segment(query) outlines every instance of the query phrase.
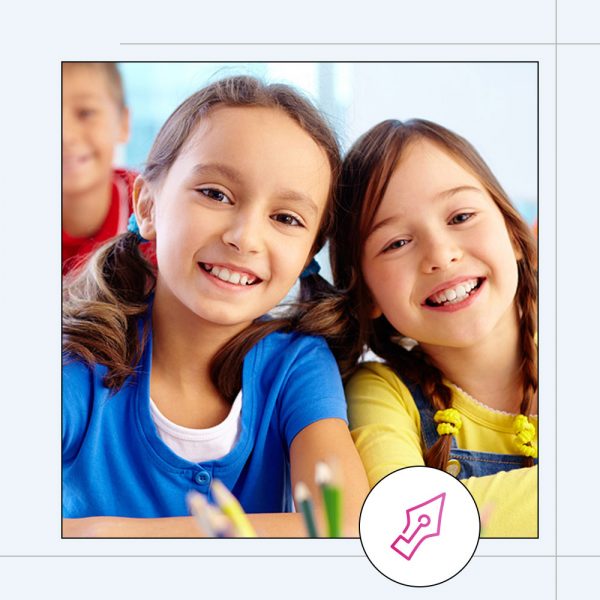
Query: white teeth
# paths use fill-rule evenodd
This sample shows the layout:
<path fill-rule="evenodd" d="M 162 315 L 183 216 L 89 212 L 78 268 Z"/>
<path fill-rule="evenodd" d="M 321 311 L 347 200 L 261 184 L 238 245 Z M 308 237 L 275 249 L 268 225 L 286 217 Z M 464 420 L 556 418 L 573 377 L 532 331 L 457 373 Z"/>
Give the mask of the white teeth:
<path fill-rule="evenodd" d="M 208 264 L 203 264 L 203 268 L 219 279 L 223 281 L 237 285 L 243 285 L 241 286 L 249 285 L 254 282 L 255 278 L 245 274 L 227 269 L 227 268 L 216 266 L 212 266 Z"/>
<path fill-rule="evenodd" d="M 430 297 L 430 300 L 437 304 L 444 304 L 442 303 L 454 304 L 463 300 L 477 285 L 477 279 L 473 279 L 462 283 L 453 288 L 446 289 Z"/>

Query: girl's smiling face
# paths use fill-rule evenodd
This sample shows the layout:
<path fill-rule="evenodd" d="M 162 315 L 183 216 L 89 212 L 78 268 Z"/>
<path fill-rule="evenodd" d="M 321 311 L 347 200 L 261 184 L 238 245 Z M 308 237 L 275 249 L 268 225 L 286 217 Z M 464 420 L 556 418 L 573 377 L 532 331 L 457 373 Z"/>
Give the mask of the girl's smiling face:
<path fill-rule="evenodd" d="M 298 124 L 279 109 L 256 107 L 217 107 L 201 120 L 163 180 L 155 184 L 140 183 L 136 211 L 142 235 L 149 239 L 155 238 L 158 273 L 155 302 L 174 310 L 184 309 L 213 324 L 244 327 L 276 306 L 289 291 L 309 259 L 327 202 L 331 178 L 331 168 L 326 154 Z"/>
<path fill-rule="evenodd" d="M 518 281 L 517 258 L 501 212 L 479 180 L 434 143 L 421 138 L 408 146 L 393 174 L 374 218 L 362 255 L 362 270 L 374 302 L 374 317 L 382 312 L 397 331 L 420 342 L 423 346 L 466 347 L 474 345 L 501 327 L 518 327 L 514 302 Z"/>

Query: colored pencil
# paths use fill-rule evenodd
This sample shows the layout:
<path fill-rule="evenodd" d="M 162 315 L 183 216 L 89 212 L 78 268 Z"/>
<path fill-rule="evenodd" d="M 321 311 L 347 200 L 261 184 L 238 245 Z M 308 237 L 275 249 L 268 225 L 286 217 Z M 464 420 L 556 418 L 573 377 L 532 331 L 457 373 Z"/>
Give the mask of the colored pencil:
<path fill-rule="evenodd" d="M 315 479 L 321 490 L 328 528 L 328 537 L 341 537 L 342 507 L 342 497 L 341 488 L 337 482 L 334 482 L 334 478 L 330 466 L 323 462 L 316 463 Z"/>
<path fill-rule="evenodd" d="M 214 499 L 222 511 L 230 520 L 236 532 L 239 537 L 257 537 L 255 531 L 246 514 L 238 501 L 235 497 L 226 487 L 223 483 L 215 479 L 211 488 Z"/>
<path fill-rule="evenodd" d="M 188 493 L 186 498 L 189 509 L 191 513 L 206 536 L 220 538 L 228 537 L 230 530 L 230 521 L 219 509 L 209 503 L 205 496 L 193 490 Z"/>
<path fill-rule="evenodd" d="M 318 534 L 314 518 L 313 505 L 309 489 L 306 484 L 302 482 L 298 482 L 295 487 L 295 494 L 296 508 L 301 510 L 308 535 L 308 537 L 317 538 Z"/>
<path fill-rule="evenodd" d="M 191 490 L 186 497 L 186 501 L 190 512 L 195 519 L 203 533 L 208 537 L 216 537 L 216 533 L 208 516 L 208 510 L 209 504 L 206 498 L 201 494 L 193 490 Z"/>

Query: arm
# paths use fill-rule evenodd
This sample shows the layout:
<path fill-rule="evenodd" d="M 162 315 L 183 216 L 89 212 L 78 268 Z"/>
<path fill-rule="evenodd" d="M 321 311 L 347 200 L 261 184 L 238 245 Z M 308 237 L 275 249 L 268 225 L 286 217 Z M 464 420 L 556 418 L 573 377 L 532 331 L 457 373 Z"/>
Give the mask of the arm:
<path fill-rule="evenodd" d="M 347 385 L 348 413 L 352 435 L 367 474 L 371 488 L 388 474 L 400 468 L 424 464 L 420 432 L 420 419 L 418 411 L 408 391 L 391 370 L 381 365 L 370 365 L 361 368 Z"/>
<path fill-rule="evenodd" d="M 408 390 L 391 370 L 381 365 L 372 365 L 361 369 L 349 383 L 347 389 L 350 422 L 353 437 L 366 470 L 371 487 L 388 474 L 400 468 L 424 464 L 420 433 L 420 416 Z M 482 477 L 472 477 L 461 481 L 473 496 L 480 510 L 483 524 L 482 537 L 535 537 L 537 533 L 537 466 L 499 473 Z"/>
<path fill-rule="evenodd" d="M 335 467 L 340 479 L 343 500 L 342 513 L 342 529 L 344 537 L 357 537 L 360 511 L 369 489 L 365 472 L 345 422 L 338 419 L 324 419 L 308 426 L 299 433 L 292 443 L 290 454 L 293 487 L 301 480 L 308 486 L 314 502 L 316 518 L 321 536 L 326 535 L 324 511 L 320 491 L 315 483 L 315 466 L 317 462 L 324 461 Z"/>
<path fill-rule="evenodd" d="M 344 483 L 343 488 L 343 530 L 345 536 L 354 537 L 358 535 L 358 519 L 361 507 L 368 490 L 365 473 L 345 423 L 338 419 L 324 419 L 305 427 L 293 440 L 290 451 L 290 456 L 293 486 L 299 481 L 305 481 L 313 496 L 316 518 L 322 536 L 325 531 L 325 520 L 319 491 L 314 482 L 315 463 L 321 460 L 335 462 Z M 81 519 L 63 519 L 63 537 L 205 537 L 192 517 L 177 517 L 153 519 L 140 519 L 113 517 L 92 517 Z M 251 514 L 249 518 L 259 537 L 306 537 L 306 532 L 301 513 Z"/>

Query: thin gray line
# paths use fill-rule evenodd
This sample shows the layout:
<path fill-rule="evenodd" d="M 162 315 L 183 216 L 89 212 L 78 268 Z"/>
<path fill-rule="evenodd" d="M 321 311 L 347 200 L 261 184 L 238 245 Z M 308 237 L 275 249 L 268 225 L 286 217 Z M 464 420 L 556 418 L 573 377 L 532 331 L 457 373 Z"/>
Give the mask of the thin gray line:
<path fill-rule="evenodd" d="M 120 42 L 120 46 L 146 46 L 150 45 L 155 46 L 593 46 L 600 45 L 600 42 L 594 41 L 588 42 L 316 42 L 312 43 L 298 42 Z"/>
<path fill-rule="evenodd" d="M 333 555 L 327 554 L 295 555 L 250 555 L 246 554 L 238 555 L 229 554 L 213 555 L 176 554 L 170 555 L 149 555 L 117 554 L 103 555 L 91 554 L 87 555 L 83 554 L 75 554 L 73 555 L 0 555 L 0 559 L 5 558 L 175 558 L 179 559 L 184 558 L 295 558 L 358 558 L 367 559 L 366 555 Z M 560 555 L 550 554 L 528 555 L 475 555 L 473 559 L 484 558 L 488 558 L 492 559 L 503 558 L 600 558 L 600 555 Z"/>
<path fill-rule="evenodd" d="M 0 559 L 5 558 L 175 558 L 179 559 L 184 558 L 363 558 L 367 559 L 365 555 L 284 555 L 279 554 L 275 555 L 250 555 L 246 554 L 238 555 L 231 554 L 211 555 L 178 554 L 166 555 L 149 555 L 119 554 L 99 555 L 93 554 L 76 554 L 72 555 L 0 555 Z"/>
<path fill-rule="evenodd" d="M 558 421 L 558 365 L 557 361 L 558 343 L 558 255 L 557 251 L 558 241 L 558 129 L 558 0 L 555 0 L 555 110 L 555 222 L 554 226 L 555 242 L 555 308 L 556 312 L 555 345 L 555 366 L 554 371 L 556 400 L 555 401 L 555 446 L 554 450 L 555 470 L 555 569 L 554 575 L 555 581 L 555 599 L 558 600 L 558 431 L 557 427 Z"/>

